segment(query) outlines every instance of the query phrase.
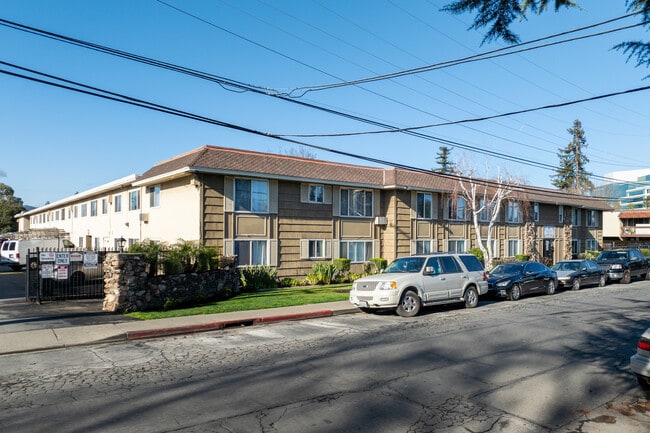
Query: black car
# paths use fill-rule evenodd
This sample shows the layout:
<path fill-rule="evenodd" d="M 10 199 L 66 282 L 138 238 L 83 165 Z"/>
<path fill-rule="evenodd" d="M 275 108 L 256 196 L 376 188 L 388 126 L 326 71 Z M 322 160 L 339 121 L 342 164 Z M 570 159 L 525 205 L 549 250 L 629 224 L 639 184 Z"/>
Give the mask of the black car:
<path fill-rule="evenodd" d="M 556 271 L 559 287 L 570 288 L 573 290 L 579 290 L 582 286 L 595 285 L 602 287 L 606 284 L 606 269 L 591 260 L 579 260 L 568 260 L 557 262 L 551 269 Z"/>
<path fill-rule="evenodd" d="M 557 286 L 557 273 L 541 263 L 532 261 L 526 262 L 518 262 L 502 263 L 490 271 L 488 275 L 488 291 L 498 296 L 506 297 L 510 300 L 517 300 L 523 295 L 535 293 L 545 293 L 551 295 L 554 293 Z"/>

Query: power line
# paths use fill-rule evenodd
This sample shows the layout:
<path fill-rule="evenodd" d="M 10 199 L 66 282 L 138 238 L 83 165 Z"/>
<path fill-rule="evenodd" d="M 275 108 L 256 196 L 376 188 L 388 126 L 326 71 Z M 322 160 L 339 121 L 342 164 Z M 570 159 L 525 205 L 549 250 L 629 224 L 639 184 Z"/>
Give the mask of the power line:
<path fill-rule="evenodd" d="M 1 69 L 0 73 L 18 78 L 83 94 L 159 112 L 215 125 L 259 136 L 304 146 L 323 151 L 362 160 L 373 163 L 446 178 L 456 180 L 469 180 L 467 176 L 454 175 L 435 172 L 421 168 L 338 150 L 259 131 L 254 129 L 231 123 L 222 121 L 132 97 L 102 89 L 16 65 L 0 60 L 0 64 L 55 80 L 60 81 L 60 83 Z M 516 191 L 525 192 L 532 192 L 539 196 L 543 196 L 551 198 L 557 197 L 558 192 L 570 197 L 583 197 L 583 195 L 546 190 L 536 187 L 520 184 L 510 186 Z M 471 180 L 489 186 L 498 186 L 498 182 L 487 179 Z M 593 198 L 607 200 L 607 197 L 594 197 Z"/>
<path fill-rule="evenodd" d="M 591 34 L 548 43 L 512 51 L 506 51 L 515 48 L 576 32 L 610 23 L 619 20 L 638 14 L 640 12 L 636 12 L 588 26 L 563 32 L 510 46 L 456 59 L 382 75 L 360 79 L 320 85 L 306 86 L 298 87 L 291 90 L 287 93 L 290 97 L 298 98 L 309 92 L 324 90 L 379 81 L 436 70 L 473 62 L 500 57 L 580 40 L 604 35 L 645 25 L 649 23 L 649 21 L 634 24 Z M 297 92 L 301 93 L 297 95 L 292 95 Z"/>

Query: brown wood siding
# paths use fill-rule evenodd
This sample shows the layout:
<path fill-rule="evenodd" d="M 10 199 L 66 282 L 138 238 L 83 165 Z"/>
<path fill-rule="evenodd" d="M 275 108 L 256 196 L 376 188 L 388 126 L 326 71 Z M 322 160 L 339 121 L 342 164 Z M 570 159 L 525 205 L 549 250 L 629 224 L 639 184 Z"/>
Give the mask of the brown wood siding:
<path fill-rule="evenodd" d="M 399 190 L 396 195 L 397 200 L 396 205 L 396 256 L 399 257 L 407 256 L 411 254 L 411 239 L 416 238 L 412 232 L 411 205 L 411 191 Z"/>
<path fill-rule="evenodd" d="M 330 262 L 331 258 L 319 260 L 306 260 L 300 258 L 300 239 L 322 239 L 331 240 L 333 236 L 333 229 L 332 204 L 301 203 L 300 182 L 278 181 L 278 209 L 277 226 L 279 255 L 278 261 L 281 265 L 278 269 L 278 277 L 282 278 L 289 277 L 302 279 L 312 271 L 312 265 L 319 261 Z"/>
<path fill-rule="evenodd" d="M 203 205 L 202 220 L 202 241 L 208 246 L 217 246 L 223 250 L 225 233 L 224 214 L 224 194 L 223 196 L 224 183 L 223 176 L 219 175 L 204 175 L 201 180 L 203 193 L 202 196 Z"/>

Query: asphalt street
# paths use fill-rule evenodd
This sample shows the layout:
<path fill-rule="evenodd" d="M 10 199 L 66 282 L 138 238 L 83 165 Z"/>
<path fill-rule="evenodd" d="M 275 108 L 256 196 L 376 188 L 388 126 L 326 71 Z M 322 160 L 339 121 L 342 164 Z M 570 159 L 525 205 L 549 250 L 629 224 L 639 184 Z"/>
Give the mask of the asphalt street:
<path fill-rule="evenodd" d="M 37 431 L 84 432 L 413 432 L 465 433 L 470 432 L 647 433 L 650 422 L 648 395 L 641 391 L 629 369 L 629 360 L 641 332 L 649 326 L 650 282 L 640 281 L 627 285 L 614 285 L 525 298 L 517 302 L 482 302 L 475 310 L 456 307 L 427 308 L 421 316 L 406 320 L 393 314 L 356 314 L 114 344 L 106 344 L 0 356 L 0 430 L 20 433 Z"/>

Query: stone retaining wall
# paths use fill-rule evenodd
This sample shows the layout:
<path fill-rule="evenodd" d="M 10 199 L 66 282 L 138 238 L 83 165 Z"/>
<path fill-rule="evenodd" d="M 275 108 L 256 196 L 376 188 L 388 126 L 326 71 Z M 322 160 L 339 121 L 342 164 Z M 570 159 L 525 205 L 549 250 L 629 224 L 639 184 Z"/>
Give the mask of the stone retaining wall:
<path fill-rule="evenodd" d="M 165 275 L 149 277 L 147 273 L 147 265 L 142 254 L 108 253 L 104 261 L 104 288 L 105 296 L 103 304 L 104 311 L 125 313 L 135 311 L 156 310 L 220 297 L 227 298 L 239 292 L 239 277 L 236 267 L 236 257 L 222 258 L 221 263 L 226 263 L 225 269 L 197 273 L 174 275 Z"/>

